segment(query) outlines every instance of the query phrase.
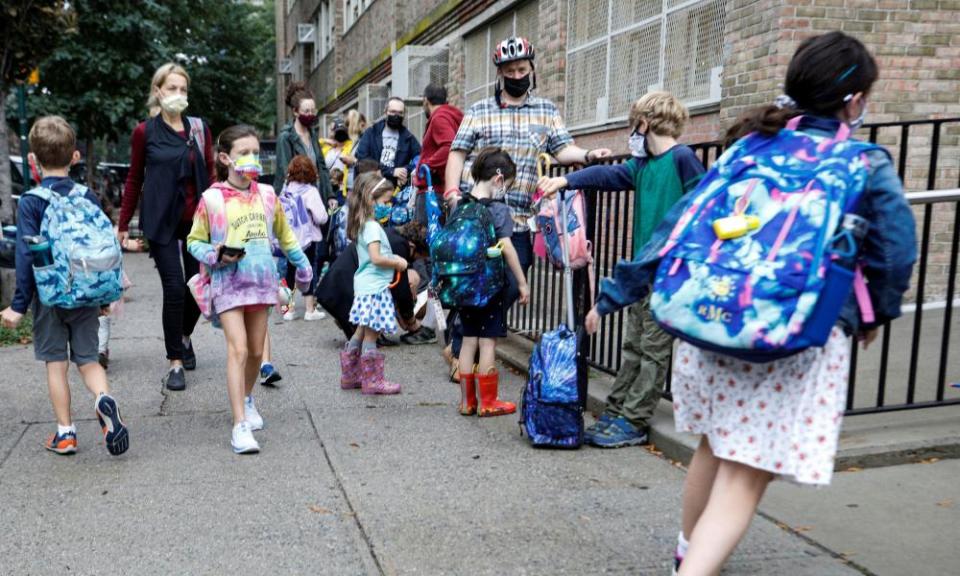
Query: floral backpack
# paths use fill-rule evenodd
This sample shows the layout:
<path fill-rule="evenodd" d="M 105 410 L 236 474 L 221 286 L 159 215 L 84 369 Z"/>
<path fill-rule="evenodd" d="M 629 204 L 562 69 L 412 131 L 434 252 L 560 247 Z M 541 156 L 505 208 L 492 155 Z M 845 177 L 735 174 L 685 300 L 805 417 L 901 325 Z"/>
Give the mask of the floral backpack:
<path fill-rule="evenodd" d="M 714 165 L 704 177 L 662 249 L 651 298 L 652 314 L 664 330 L 701 348 L 753 362 L 764 362 L 792 355 L 804 349 L 825 344 L 853 287 L 865 321 L 871 322 L 873 313 L 857 259 L 858 242 L 866 233 L 867 223 L 853 213 L 868 181 L 868 151 L 881 149 L 875 145 L 849 140 L 850 128 L 844 123 L 832 139 L 798 131 L 799 116 L 773 137 L 752 134 L 738 141 Z"/>

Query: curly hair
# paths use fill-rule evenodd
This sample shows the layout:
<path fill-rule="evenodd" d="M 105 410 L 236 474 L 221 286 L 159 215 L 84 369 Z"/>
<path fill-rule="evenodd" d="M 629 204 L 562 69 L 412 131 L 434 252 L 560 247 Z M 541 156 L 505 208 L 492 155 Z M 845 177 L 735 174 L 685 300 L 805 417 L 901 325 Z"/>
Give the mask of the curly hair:
<path fill-rule="evenodd" d="M 318 176 L 317 171 L 312 161 L 306 155 L 296 155 L 291 160 L 288 166 L 287 175 L 287 181 L 292 182 L 297 182 L 309 184 L 316 184 Z"/>

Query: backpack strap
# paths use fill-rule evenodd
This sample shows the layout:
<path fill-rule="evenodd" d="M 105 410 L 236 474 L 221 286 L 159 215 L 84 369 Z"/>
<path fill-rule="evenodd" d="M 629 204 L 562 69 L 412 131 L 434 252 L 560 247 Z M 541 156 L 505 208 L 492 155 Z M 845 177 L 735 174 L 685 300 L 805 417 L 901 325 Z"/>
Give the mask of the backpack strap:
<path fill-rule="evenodd" d="M 206 161 L 205 154 L 205 146 L 206 142 L 205 137 L 205 131 L 203 122 L 200 118 L 187 116 L 187 118 L 190 128 L 188 138 L 194 140 L 197 144 L 201 160 L 204 162 Z"/>
<path fill-rule="evenodd" d="M 49 203 L 52 201 L 53 197 L 56 193 L 52 190 L 45 187 L 39 186 L 31 189 L 27 191 L 22 195 L 27 196 L 34 196 L 40 198 L 45 201 Z"/>

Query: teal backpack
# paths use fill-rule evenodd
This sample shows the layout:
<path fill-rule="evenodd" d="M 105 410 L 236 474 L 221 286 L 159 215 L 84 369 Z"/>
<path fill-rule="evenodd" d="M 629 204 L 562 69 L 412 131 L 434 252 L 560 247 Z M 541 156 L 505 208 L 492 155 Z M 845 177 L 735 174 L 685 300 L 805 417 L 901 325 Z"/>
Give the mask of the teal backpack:
<path fill-rule="evenodd" d="M 63 196 L 47 188 L 40 187 L 30 190 L 25 194 L 36 196 L 48 202 L 41 224 L 41 235 L 51 247 L 53 265 L 33 268 L 39 300 L 44 306 L 72 309 L 107 305 L 120 299 L 122 292 L 122 252 L 110 221 L 100 208 L 86 197 L 87 188 L 76 183 L 70 193 Z"/>

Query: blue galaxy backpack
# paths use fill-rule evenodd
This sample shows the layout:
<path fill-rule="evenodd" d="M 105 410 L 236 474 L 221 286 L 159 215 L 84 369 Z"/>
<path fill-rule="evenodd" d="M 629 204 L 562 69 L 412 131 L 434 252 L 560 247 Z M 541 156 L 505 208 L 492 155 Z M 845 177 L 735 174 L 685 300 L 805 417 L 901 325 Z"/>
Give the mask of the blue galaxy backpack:
<path fill-rule="evenodd" d="M 766 362 L 825 344 L 853 287 L 865 321 L 872 322 L 872 309 L 857 261 L 858 242 L 866 234 L 867 222 L 853 213 L 866 186 L 869 163 L 867 152 L 882 148 L 848 139 L 851 130 L 843 123 L 833 139 L 797 131 L 800 117 L 796 117 L 774 137 L 752 134 L 736 142 L 714 165 L 704 177 L 661 251 L 651 298 L 652 315 L 664 330 L 701 348 L 753 362 Z"/>
<path fill-rule="evenodd" d="M 53 265 L 33 268 L 39 300 L 45 306 L 72 309 L 96 306 L 104 306 L 120 299 L 122 292 L 122 252 L 111 223 L 100 207 L 86 197 L 87 188 L 76 183 L 70 193 L 64 197 L 50 189 L 40 187 L 29 190 L 26 194 L 36 196 L 48 202 L 41 224 L 41 234 L 51 247 Z"/>
<path fill-rule="evenodd" d="M 584 422 L 583 415 L 586 407 L 587 387 L 586 372 L 580 350 L 581 335 L 562 324 L 557 329 L 544 333 L 535 347 L 529 363 L 529 378 L 522 397 L 520 413 L 522 427 L 534 447 L 575 449 L 582 446 L 584 437 Z"/>
<path fill-rule="evenodd" d="M 502 254 L 491 256 L 487 250 L 496 247 L 497 243 L 493 219 L 487 207 L 489 202 L 479 200 L 467 195 L 432 241 L 430 247 L 433 264 L 433 277 L 440 300 L 444 305 L 454 307 L 483 307 L 505 286 L 505 270 Z"/>

